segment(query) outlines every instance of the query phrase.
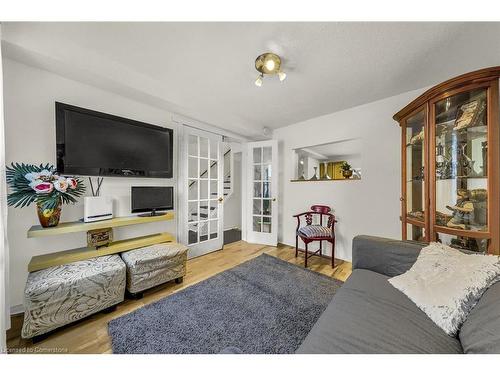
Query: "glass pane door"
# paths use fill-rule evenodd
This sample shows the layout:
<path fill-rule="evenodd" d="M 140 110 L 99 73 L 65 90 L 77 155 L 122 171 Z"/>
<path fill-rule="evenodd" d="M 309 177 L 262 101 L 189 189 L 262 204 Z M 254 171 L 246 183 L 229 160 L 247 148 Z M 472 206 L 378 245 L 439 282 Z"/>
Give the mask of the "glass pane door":
<path fill-rule="evenodd" d="M 187 197 L 186 213 L 187 241 L 191 256 L 196 256 L 222 248 L 222 205 L 223 201 L 222 186 L 221 137 L 207 132 L 186 128 L 185 135 L 185 147 L 187 163 L 186 185 Z"/>
<path fill-rule="evenodd" d="M 254 242 L 266 244 L 276 245 L 277 241 L 277 180 L 275 175 L 277 167 L 277 145 L 276 141 L 259 142 L 249 143 L 248 150 L 249 189 L 250 212 L 248 225 L 249 229 L 247 238 L 249 242 Z"/>
<path fill-rule="evenodd" d="M 422 227 L 425 222 L 425 165 L 425 111 L 423 110 L 410 117 L 406 121 L 406 143 L 405 147 L 406 155 L 406 216 L 410 221 L 422 223 Z M 409 231 L 407 239 L 417 240 L 414 235 L 409 235 L 414 231 Z"/>
<path fill-rule="evenodd" d="M 422 242 L 426 242 L 425 228 L 420 226 L 409 224 L 407 224 L 407 239 L 410 240 Z"/>
<path fill-rule="evenodd" d="M 439 226 L 454 230 L 458 235 L 439 235 L 442 241 L 458 248 L 467 248 L 480 251 L 485 248 L 484 244 L 473 241 L 465 236 L 468 232 L 468 237 L 483 237 L 480 232 L 488 232 L 488 214 L 487 210 L 488 190 L 488 181 L 487 170 L 488 158 L 487 95 L 487 90 L 483 88 L 464 92 L 438 101 L 435 105 L 435 173 L 436 185 L 435 198 L 436 206 L 435 221 L 437 226 L 436 231 L 440 231 Z M 459 235 L 463 231 L 464 236 Z"/>

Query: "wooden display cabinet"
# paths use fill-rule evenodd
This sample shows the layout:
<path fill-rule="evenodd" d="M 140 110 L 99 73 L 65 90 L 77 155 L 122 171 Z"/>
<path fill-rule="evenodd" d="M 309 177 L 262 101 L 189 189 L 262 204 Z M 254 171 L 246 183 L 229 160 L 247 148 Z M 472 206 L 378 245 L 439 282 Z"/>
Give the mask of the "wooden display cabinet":
<path fill-rule="evenodd" d="M 500 255 L 500 172 L 499 85 L 500 67 L 493 67 L 465 74 L 442 83 L 428 90 L 395 114 L 393 118 L 400 123 L 402 151 L 401 155 L 402 169 L 401 218 L 403 240 L 438 241 L 453 247 Z"/>

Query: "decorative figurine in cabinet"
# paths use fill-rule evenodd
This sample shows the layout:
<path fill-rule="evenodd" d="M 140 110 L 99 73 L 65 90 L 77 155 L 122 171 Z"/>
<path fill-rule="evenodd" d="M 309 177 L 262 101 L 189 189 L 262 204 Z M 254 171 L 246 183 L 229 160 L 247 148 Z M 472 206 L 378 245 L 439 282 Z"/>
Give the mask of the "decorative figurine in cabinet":
<path fill-rule="evenodd" d="M 394 115 L 394 119 L 400 123 L 402 138 L 402 173 L 401 218 L 403 239 L 431 242 L 438 241 L 459 249 L 500 254 L 500 171 L 499 87 L 500 67 L 493 67 L 462 75 L 442 83 L 428 90 Z"/>

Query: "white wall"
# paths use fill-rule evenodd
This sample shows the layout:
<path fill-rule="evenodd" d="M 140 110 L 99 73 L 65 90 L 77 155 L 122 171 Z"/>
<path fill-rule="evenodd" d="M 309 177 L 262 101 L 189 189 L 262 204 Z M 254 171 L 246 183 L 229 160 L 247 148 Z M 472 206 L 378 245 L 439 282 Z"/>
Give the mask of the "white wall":
<path fill-rule="evenodd" d="M 338 221 L 336 228 L 336 258 L 351 260 L 352 238 L 359 234 L 368 234 L 400 238 L 400 150 L 400 130 L 398 124 L 391 118 L 395 113 L 425 90 L 420 89 L 364 105 L 312 119 L 275 130 L 273 137 L 279 141 L 280 157 L 280 220 L 279 241 L 295 247 L 295 233 L 296 221 L 292 215 L 308 210 L 312 204 L 324 204 L 332 207 Z M 289 182 L 294 178 L 294 149 L 343 140 L 359 137 L 362 141 L 361 165 L 363 169 L 362 180 L 323 182 Z M 331 254 L 329 245 L 326 253 Z"/>
<path fill-rule="evenodd" d="M 242 164 L 242 152 L 233 152 L 234 162 L 232 171 L 231 172 L 233 184 L 233 191 L 231 195 L 228 199 L 225 199 L 224 206 L 224 230 L 227 230 L 235 228 L 241 229 L 242 208 L 241 203 L 242 198 L 241 193 L 241 186 L 242 182 L 241 178 Z"/>
<path fill-rule="evenodd" d="M 174 129 L 174 139 L 176 139 L 176 126 L 171 121 L 170 113 L 125 98 L 39 69 L 30 67 L 8 59 L 4 59 L 4 95 L 6 138 L 6 163 L 14 162 L 37 163 L 46 162 L 55 163 L 55 133 L 54 102 L 59 101 Z M 49 237 L 28 239 L 26 233 L 31 226 L 38 223 L 34 206 L 21 209 L 9 207 L 8 216 L 8 232 L 10 244 L 10 281 L 11 307 L 22 304 L 24 287 L 27 276 L 27 266 L 32 256 L 86 245 L 85 233 L 80 233 Z M 177 174 L 176 149 L 174 149 L 174 179 L 105 178 L 102 187 L 102 195 L 109 195 L 115 197 L 115 215 L 120 216 L 130 215 L 130 186 L 135 185 L 173 185 Z M 119 239 L 166 231 L 176 233 L 176 221 L 171 221 L 114 229 L 115 237 Z M 83 200 L 74 206 L 63 206 L 61 221 L 79 220 L 83 215 Z"/>

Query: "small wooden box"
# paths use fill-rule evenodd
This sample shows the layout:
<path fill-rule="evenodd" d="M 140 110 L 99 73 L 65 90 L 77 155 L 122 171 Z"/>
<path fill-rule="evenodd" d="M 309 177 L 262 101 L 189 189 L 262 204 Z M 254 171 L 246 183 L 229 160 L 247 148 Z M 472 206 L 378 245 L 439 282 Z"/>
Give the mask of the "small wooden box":
<path fill-rule="evenodd" d="M 112 228 L 101 228 L 103 229 L 98 229 L 87 231 L 87 242 L 89 247 L 94 247 L 98 248 L 99 247 L 106 246 L 113 241 L 113 233 Z"/>

